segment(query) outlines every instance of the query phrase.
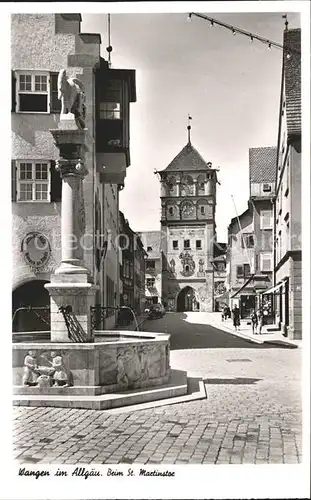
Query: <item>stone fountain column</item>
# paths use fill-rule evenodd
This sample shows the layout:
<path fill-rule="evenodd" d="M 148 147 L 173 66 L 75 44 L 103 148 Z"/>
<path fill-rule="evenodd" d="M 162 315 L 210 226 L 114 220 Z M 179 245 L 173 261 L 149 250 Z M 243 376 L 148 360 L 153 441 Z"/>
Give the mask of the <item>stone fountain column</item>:
<path fill-rule="evenodd" d="M 51 333 L 51 342 L 71 342 L 63 315 L 58 308 L 69 306 L 84 331 L 85 340 L 92 341 L 90 307 L 95 303 L 95 294 L 98 287 L 94 286 L 92 277 L 84 262 L 84 254 L 81 242 L 85 229 L 85 222 L 83 192 L 83 179 L 88 173 L 84 163 L 84 156 L 87 149 L 86 142 L 86 129 L 79 128 L 72 113 L 60 114 L 60 121 L 57 129 L 50 130 L 60 153 L 60 157 L 56 165 L 62 178 L 61 233 L 62 259 L 59 267 L 51 277 L 51 282 L 45 286 L 50 295 Z"/>

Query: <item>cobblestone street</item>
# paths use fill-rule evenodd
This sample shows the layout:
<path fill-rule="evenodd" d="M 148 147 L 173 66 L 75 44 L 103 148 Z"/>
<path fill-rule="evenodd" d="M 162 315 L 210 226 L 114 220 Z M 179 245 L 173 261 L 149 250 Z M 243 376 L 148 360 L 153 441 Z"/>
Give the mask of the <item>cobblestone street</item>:
<path fill-rule="evenodd" d="M 277 347 L 264 348 L 260 345 L 253 344 L 237 339 L 237 347 L 233 347 L 231 338 L 230 347 L 216 347 L 215 334 L 223 346 L 225 333 L 213 328 L 206 331 L 204 336 L 213 338 L 212 344 L 215 348 L 177 349 L 171 351 L 171 367 L 202 376 L 206 385 L 207 399 L 142 410 L 125 410 L 96 411 L 71 409 L 14 407 L 14 456 L 20 463 L 52 463 L 129 464 L 133 463 L 150 464 L 255 464 L 292 464 L 302 462 L 300 380 L 301 349 L 288 349 Z M 163 319 L 150 323 L 151 327 L 172 332 L 172 345 L 174 345 L 173 323 L 177 319 L 167 314 Z M 185 323 L 183 333 L 191 332 L 192 338 L 200 335 L 199 326 Z"/>

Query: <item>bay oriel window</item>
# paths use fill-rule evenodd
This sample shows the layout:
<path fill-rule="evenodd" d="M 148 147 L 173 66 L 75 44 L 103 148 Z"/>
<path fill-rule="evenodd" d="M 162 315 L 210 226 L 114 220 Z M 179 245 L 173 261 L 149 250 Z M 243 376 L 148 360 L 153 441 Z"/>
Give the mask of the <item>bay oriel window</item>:
<path fill-rule="evenodd" d="M 99 121 L 97 124 L 97 128 L 101 130 L 101 140 L 106 140 L 106 146 L 115 147 L 121 147 L 123 144 L 123 112 L 122 108 L 123 94 L 123 82 L 120 80 L 115 80 L 111 79 L 106 82 L 105 89 L 101 89 L 101 92 L 99 106 Z"/>

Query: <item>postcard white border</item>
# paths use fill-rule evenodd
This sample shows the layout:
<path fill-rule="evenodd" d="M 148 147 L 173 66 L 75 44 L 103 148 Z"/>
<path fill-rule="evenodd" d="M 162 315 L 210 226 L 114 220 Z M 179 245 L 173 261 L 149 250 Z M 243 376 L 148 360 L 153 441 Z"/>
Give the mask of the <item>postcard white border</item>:
<path fill-rule="evenodd" d="M 1 225 L 3 232 L 1 251 L 2 274 L 1 293 L 3 344 L 1 370 L 2 392 L 0 474 L 0 499 L 47 499 L 148 498 L 169 499 L 230 498 L 302 498 L 309 494 L 310 460 L 310 402 L 309 398 L 310 348 L 309 334 L 310 330 L 310 137 L 310 3 L 303 1 L 259 2 L 238 2 L 189 2 L 73 3 L 3 3 L 1 7 L 2 20 L 1 24 L 2 40 L 1 48 L 2 68 L 5 81 L 2 92 L 3 102 L 1 128 L 3 174 L 1 180 Z M 11 155 L 10 138 L 10 111 L 6 105 L 10 100 L 10 78 L 7 70 L 10 66 L 10 13 L 55 12 L 73 12 L 86 13 L 144 13 L 203 12 L 209 13 L 238 12 L 301 12 L 303 59 L 302 65 L 303 83 L 302 89 L 303 103 L 303 122 L 302 191 L 303 209 L 302 213 L 303 231 L 303 275 L 305 280 L 303 298 L 304 330 L 303 366 L 304 446 L 304 459 L 301 465 L 235 466 L 192 466 L 159 466 L 154 468 L 178 471 L 176 479 L 162 478 L 93 478 L 86 480 L 79 478 L 46 478 L 34 479 L 22 478 L 16 475 L 19 466 L 10 459 L 12 422 L 11 417 L 11 388 L 9 383 L 11 371 L 10 337 L 11 327 L 10 313 L 11 309 L 11 232 L 10 172 L 9 164 Z M 90 464 L 87 469 L 108 469 Z M 119 470 L 128 470 L 128 466 L 114 466 Z M 45 469 L 51 470 L 56 469 L 56 465 Z M 136 470 L 140 467 L 135 464 L 132 468 Z M 36 469 L 46 468 L 39 464 Z M 72 471 L 74 466 L 67 466 Z"/>

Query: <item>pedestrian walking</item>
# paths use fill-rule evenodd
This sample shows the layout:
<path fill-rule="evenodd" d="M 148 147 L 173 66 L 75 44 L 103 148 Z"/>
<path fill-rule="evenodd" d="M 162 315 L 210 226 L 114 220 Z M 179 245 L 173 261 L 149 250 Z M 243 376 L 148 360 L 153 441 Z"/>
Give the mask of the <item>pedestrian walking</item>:
<path fill-rule="evenodd" d="M 239 309 L 236 304 L 232 310 L 233 324 L 234 326 L 236 331 L 238 330 L 239 332 L 240 322 L 240 313 Z"/>
<path fill-rule="evenodd" d="M 253 310 L 251 316 L 252 329 L 252 333 L 255 334 L 257 333 L 258 322 L 258 318 L 255 310 Z"/>
<path fill-rule="evenodd" d="M 257 329 L 257 333 L 260 334 L 261 334 L 263 323 L 263 314 L 262 309 L 259 309 L 257 313 L 258 324 Z"/>
<path fill-rule="evenodd" d="M 230 317 L 230 310 L 228 306 L 227 305 L 224 309 L 224 316 L 225 320 Z"/>

